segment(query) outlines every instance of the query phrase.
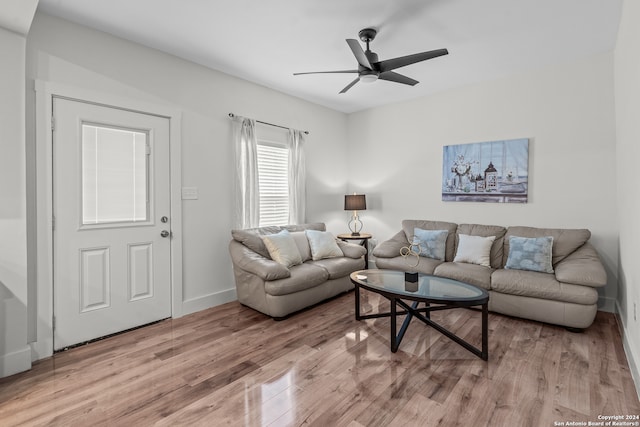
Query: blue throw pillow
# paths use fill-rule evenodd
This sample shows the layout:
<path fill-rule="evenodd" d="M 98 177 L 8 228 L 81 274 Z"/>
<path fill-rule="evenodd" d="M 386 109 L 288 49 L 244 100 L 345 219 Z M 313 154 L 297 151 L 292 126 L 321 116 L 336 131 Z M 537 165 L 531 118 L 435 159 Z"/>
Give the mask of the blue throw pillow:
<path fill-rule="evenodd" d="M 413 244 L 415 245 L 419 245 L 420 251 L 419 255 L 425 257 L 441 260 L 445 259 L 446 242 L 448 235 L 448 230 L 424 230 L 416 227 L 414 230 L 414 235 Z M 417 252 L 417 248 L 414 246 L 412 249 Z"/>
<path fill-rule="evenodd" d="M 552 258 L 552 254 L 553 236 L 530 238 L 511 236 L 509 239 L 509 252 L 505 269 L 512 269 L 534 271 L 548 273 L 553 273 Z"/>

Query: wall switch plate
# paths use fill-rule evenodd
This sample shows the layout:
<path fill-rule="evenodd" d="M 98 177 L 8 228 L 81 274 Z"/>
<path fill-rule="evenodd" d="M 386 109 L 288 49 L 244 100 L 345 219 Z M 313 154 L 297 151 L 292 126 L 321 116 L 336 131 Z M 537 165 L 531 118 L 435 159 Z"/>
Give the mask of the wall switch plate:
<path fill-rule="evenodd" d="M 182 187 L 182 200 L 197 200 L 198 198 L 198 188 L 196 187 Z"/>

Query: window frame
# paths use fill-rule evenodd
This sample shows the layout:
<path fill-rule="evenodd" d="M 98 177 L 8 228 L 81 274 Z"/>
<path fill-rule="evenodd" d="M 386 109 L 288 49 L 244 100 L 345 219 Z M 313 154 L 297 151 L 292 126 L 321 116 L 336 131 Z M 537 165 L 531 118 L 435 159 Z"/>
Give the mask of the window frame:
<path fill-rule="evenodd" d="M 266 138 L 256 135 L 257 145 L 258 180 L 259 184 L 259 198 L 258 202 L 260 206 L 259 227 L 272 226 L 283 226 L 289 224 L 291 201 L 288 189 L 289 185 L 289 170 L 291 166 L 289 163 L 290 149 L 286 141 L 286 133 L 281 141 L 276 141 L 275 138 Z M 264 174 L 260 172 L 262 167 L 260 162 L 266 160 L 261 158 L 264 154 L 263 147 L 272 148 L 283 150 L 285 155 L 284 160 L 279 163 L 284 166 L 284 172 L 280 175 L 284 175 L 284 182 L 279 184 L 281 191 L 279 193 L 263 191 L 264 187 L 261 185 Z M 262 197 L 286 198 L 286 204 L 285 208 L 279 207 L 272 209 L 262 209 L 267 204 Z M 273 212 L 269 217 L 274 219 L 270 220 L 266 216 L 266 212 Z"/>

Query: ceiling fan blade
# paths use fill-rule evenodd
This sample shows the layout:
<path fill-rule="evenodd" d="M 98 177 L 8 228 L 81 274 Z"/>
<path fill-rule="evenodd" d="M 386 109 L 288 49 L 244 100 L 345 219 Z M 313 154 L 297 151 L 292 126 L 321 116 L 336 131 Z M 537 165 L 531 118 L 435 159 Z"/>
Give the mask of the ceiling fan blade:
<path fill-rule="evenodd" d="M 337 71 L 327 71 L 309 72 L 305 72 L 293 73 L 293 75 L 299 75 L 312 74 L 331 73 L 357 73 L 360 71 L 356 70 L 341 70 Z"/>
<path fill-rule="evenodd" d="M 350 83 L 343 89 L 339 92 L 341 94 L 346 92 L 357 83 L 358 83 L 359 79 L 360 78 L 357 78 Z"/>
<path fill-rule="evenodd" d="M 345 39 L 351 49 L 359 64 L 365 68 L 372 69 L 372 66 L 365 54 L 365 53 L 360 44 L 357 40 L 353 39 Z"/>
<path fill-rule="evenodd" d="M 378 79 L 385 80 L 408 85 L 413 86 L 420 82 L 418 81 L 398 73 L 391 71 L 387 71 L 379 74 Z"/>
<path fill-rule="evenodd" d="M 381 61 L 377 63 L 377 67 L 380 72 L 385 72 L 426 60 L 441 56 L 449 54 L 447 49 L 439 49 L 410 55 L 405 56 L 387 60 Z"/>

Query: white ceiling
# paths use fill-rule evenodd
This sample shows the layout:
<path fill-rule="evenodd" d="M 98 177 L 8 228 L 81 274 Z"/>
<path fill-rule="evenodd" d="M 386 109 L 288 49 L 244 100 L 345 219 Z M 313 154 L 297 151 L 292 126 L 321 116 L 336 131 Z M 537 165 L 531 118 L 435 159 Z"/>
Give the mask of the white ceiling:
<path fill-rule="evenodd" d="M 108 0 L 40 0 L 38 8 L 47 13 L 68 19 L 177 56 L 343 112 L 351 112 L 421 96 L 445 89 L 550 65 L 613 49 L 616 41 L 622 0 L 287 0 Z M 355 69 L 358 65 L 344 39 L 358 39 L 358 31 L 366 26 L 378 29 L 378 36 L 370 45 L 382 60 L 433 49 L 448 48 L 449 55 L 394 70 L 421 82 L 414 87 L 383 81 L 368 84 L 360 83 L 344 94 L 337 93 L 356 76 L 349 74 L 334 74 L 293 76 L 293 72 Z"/>

